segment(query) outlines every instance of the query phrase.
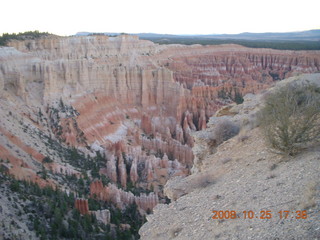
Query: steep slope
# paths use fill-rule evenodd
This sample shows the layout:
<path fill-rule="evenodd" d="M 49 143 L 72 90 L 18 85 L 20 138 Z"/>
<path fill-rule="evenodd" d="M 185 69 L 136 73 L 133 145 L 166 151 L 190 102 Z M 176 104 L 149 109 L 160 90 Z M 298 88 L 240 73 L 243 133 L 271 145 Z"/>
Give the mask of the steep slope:
<path fill-rule="evenodd" d="M 319 148 L 311 149 L 295 157 L 287 159 L 275 154 L 266 146 L 259 128 L 255 126 L 255 116 L 262 103 L 263 95 L 247 95 L 243 104 L 218 112 L 219 117 L 213 117 L 209 120 L 208 129 L 195 133 L 195 145 L 193 149 L 196 157 L 195 173 L 185 178 L 173 178 L 165 185 L 165 194 L 174 201 L 168 205 L 160 204 L 155 207 L 153 215 L 147 215 L 147 222 L 140 230 L 141 239 L 320 239 L 319 221 L 320 199 L 320 169 Z M 226 141 L 215 149 L 212 144 L 212 130 L 219 120 L 226 121 L 226 118 L 243 125 L 239 135 Z M 275 88 L 290 81 L 309 81 L 320 84 L 320 74 L 314 75 L 304 75 L 281 82 Z M 300 217 L 301 211 L 306 211 L 305 219 Z M 231 220 L 231 211 L 235 211 L 235 217 Z M 290 211 L 286 218 L 283 211 Z"/>

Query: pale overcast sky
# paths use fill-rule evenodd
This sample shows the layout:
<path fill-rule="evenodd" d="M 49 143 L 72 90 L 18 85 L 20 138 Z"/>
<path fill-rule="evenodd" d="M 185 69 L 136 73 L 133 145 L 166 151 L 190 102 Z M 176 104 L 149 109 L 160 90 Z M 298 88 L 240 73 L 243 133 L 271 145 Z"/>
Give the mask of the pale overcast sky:
<path fill-rule="evenodd" d="M 33 30 L 44 31 L 60 35 L 72 35 L 79 31 L 102 32 L 116 32 L 139 33 L 145 32 L 176 34 L 201 34 L 224 33 L 257 32 L 279 32 L 298 31 L 314 29 L 320 29 L 320 0 L 235 0 L 198 0 L 194 1 L 182 0 L 62 0 L 3 0 L 0 5 L 0 34 L 7 32 L 12 33 Z"/>

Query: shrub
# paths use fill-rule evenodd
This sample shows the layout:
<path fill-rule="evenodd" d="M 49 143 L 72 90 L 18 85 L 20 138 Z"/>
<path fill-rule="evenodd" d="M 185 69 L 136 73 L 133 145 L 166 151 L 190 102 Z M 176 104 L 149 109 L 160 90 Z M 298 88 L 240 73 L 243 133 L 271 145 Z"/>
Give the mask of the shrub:
<path fill-rule="evenodd" d="M 265 105 L 260 112 L 259 121 L 268 144 L 279 153 L 287 155 L 294 155 L 298 153 L 303 149 L 318 141 L 320 136 L 320 88 L 314 85 L 306 84 L 295 84 L 291 83 L 266 96 Z"/>
<path fill-rule="evenodd" d="M 189 185 L 191 188 L 192 189 L 200 188 L 204 188 L 210 185 L 215 183 L 216 182 L 215 178 L 212 173 L 208 172 L 204 173 L 203 173 L 196 175 L 192 182 L 189 183 Z"/>
<path fill-rule="evenodd" d="M 216 143 L 219 144 L 235 136 L 239 133 L 240 129 L 238 125 L 234 123 L 229 120 L 221 120 L 215 127 L 214 132 Z"/>
<path fill-rule="evenodd" d="M 18 181 L 16 180 L 12 180 L 11 185 L 10 183 L 10 187 L 11 191 L 18 192 L 20 191 L 20 185 Z"/>
<path fill-rule="evenodd" d="M 46 156 L 45 158 L 44 156 L 43 162 L 46 163 L 52 163 L 53 161 L 50 157 Z"/>

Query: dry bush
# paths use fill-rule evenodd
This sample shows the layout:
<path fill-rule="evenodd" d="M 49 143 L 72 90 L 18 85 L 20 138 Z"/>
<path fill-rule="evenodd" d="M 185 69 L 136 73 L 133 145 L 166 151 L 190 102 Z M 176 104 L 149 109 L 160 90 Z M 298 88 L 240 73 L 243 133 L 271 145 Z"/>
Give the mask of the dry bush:
<path fill-rule="evenodd" d="M 266 97 L 264 108 L 260 111 L 259 122 L 263 130 L 265 138 L 272 148 L 285 155 L 294 155 L 298 153 L 303 149 L 317 142 L 320 138 L 320 88 L 314 85 L 288 84 L 287 86 L 283 87 Z"/>
<path fill-rule="evenodd" d="M 221 120 L 215 127 L 214 132 L 214 136 L 217 144 L 220 144 L 225 141 L 235 136 L 239 133 L 240 129 L 238 125 L 234 123 L 229 120 Z"/>
<path fill-rule="evenodd" d="M 210 185 L 215 183 L 215 179 L 213 175 L 210 173 L 201 173 L 197 175 L 196 176 L 190 184 L 194 186 L 192 186 L 193 189 L 200 188 L 204 188 Z"/>

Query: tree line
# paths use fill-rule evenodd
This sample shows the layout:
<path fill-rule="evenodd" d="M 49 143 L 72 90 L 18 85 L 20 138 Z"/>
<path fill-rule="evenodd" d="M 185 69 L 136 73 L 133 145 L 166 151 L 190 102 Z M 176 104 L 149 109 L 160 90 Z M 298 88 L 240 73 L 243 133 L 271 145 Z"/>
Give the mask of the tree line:
<path fill-rule="evenodd" d="M 31 39 L 35 39 L 48 36 L 53 34 L 51 34 L 47 32 L 40 32 L 36 30 L 37 31 L 29 31 L 17 33 L 3 33 L 0 37 L 0 46 L 6 46 L 10 40 L 22 40 Z"/>
<path fill-rule="evenodd" d="M 163 44 L 178 44 L 191 45 L 195 44 L 208 45 L 234 44 L 242 45 L 243 46 L 253 48 L 268 48 L 282 50 L 320 50 L 320 41 L 314 41 L 292 40 L 287 41 L 283 40 L 255 40 L 233 39 L 211 39 L 198 37 L 192 38 L 169 38 L 145 37 L 140 38 L 152 41 L 156 43 Z"/>

